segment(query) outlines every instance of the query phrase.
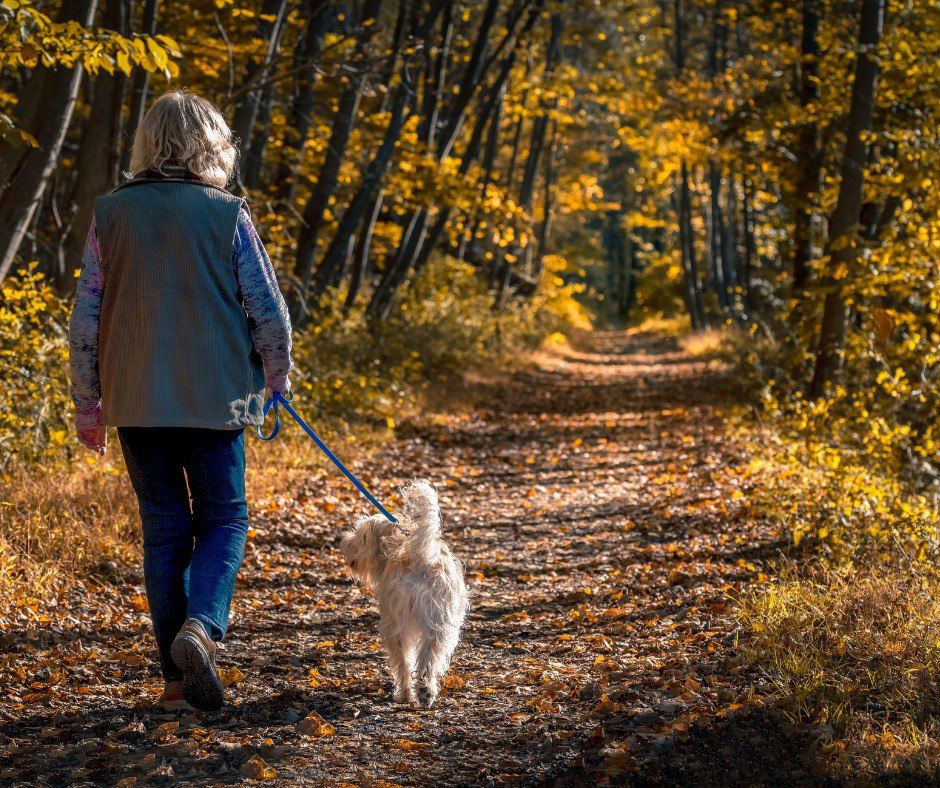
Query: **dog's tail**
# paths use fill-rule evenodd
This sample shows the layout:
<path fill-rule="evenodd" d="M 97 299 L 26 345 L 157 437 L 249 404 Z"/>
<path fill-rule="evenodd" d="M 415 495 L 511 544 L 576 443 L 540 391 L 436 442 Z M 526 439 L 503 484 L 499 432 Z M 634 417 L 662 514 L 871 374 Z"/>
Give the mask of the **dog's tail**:
<path fill-rule="evenodd" d="M 403 552 L 427 556 L 435 547 L 441 533 L 442 523 L 438 495 L 428 480 L 416 480 L 402 490 L 404 509 L 410 521 L 410 531 L 403 545 Z"/>

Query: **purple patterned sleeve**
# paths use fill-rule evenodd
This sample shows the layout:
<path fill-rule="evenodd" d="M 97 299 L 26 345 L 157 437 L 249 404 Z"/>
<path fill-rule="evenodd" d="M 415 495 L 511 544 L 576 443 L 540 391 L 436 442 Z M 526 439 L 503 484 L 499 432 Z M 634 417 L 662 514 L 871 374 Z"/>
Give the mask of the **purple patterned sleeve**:
<path fill-rule="evenodd" d="M 100 261 L 100 249 L 95 220 L 93 220 L 88 232 L 82 258 L 82 267 L 69 325 L 70 367 L 72 398 L 76 413 L 76 425 L 79 430 L 102 425 L 101 394 L 98 366 L 98 334 L 103 286 L 103 274 Z"/>
<path fill-rule="evenodd" d="M 266 387 L 273 391 L 283 391 L 289 388 L 288 376 L 293 366 L 291 355 L 291 326 L 286 304 L 278 286 L 273 267 L 246 209 L 242 208 L 239 212 L 233 253 L 238 283 L 251 326 L 251 333 L 254 346 L 262 358 L 266 379 Z"/>

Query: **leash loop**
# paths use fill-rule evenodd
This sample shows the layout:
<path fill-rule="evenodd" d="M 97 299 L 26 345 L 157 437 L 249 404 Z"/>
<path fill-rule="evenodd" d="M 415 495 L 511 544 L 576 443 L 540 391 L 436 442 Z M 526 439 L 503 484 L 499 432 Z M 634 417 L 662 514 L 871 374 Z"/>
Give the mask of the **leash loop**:
<path fill-rule="evenodd" d="M 270 397 L 265 403 L 263 407 L 263 415 L 265 418 L 273 407 L 275 418 L 275 422 L 272 431 L 266 436 L 263 431 L 263 422 L 256 427 L 256 432 L 259 439 L 266 442 L 274 440 L 278 436 L 281 426 L 281 418 L 278 406 L 278 400 L 274 397 Z"/>
<path fill-rule="evenodd" d="M 397 520 L 372 494 L 329 448 L 306 421 L 298 414 L 290 404 L 294 394 L 290 391 L 287 399 L 281 392 L 275 391 L 265 404 L 263 410 L 265 417 L 272 408 L 276 419 L 273 430 L 268 436 L 264 436 L 262 429 L 263 425 L 259 425 L 257 429 L 259 438 L 264 441 L 271 441 L 278 435 L 281 425 L 279 406 L 283 406 L 286 411 L 327 457 L 347 478 L 366 499 L 384 516 L 392 523 L 397 523 Z"/>

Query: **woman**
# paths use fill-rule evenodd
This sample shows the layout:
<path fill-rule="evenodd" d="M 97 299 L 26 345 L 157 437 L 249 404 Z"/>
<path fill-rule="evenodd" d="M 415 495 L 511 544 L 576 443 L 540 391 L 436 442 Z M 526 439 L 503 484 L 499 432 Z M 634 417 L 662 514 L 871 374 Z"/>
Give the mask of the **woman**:
<path fill-rule="evenodd" d="M 215 667 L 216 648 L 226 631 L 236 574 L 242 562 L 248 527 L 245 487 L 244 427 L 261 423 L 265 391 L 287 391 L 291 366 L 291 332 L 287 310 L 272 268 L 243 200 L 225 191 L 237 159 L 230 129 L 214 105 L 193 94 L 176 91 L 161 96 L 150 108 L 135 136 L 131 161 L 132 179 L 96 201 L 70 326 L 72 396 L 79 442 L 97 452 L 106 451 L 106 425 L 116 427 L 142 519 L 145 586 L 165 684 L 162 700 L 167 708 L 180 707 L 184 701 L 201 710 L 221 708 L 224 690 Z"/>

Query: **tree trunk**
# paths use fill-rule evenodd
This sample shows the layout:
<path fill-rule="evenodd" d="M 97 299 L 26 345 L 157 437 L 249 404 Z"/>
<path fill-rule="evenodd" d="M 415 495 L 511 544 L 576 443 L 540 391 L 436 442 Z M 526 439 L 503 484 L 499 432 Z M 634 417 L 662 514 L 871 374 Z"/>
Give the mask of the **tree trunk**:
<path fill-rule="evenodd" d="M 530 266 L 531 274 L 536 281 L 540 279 L 542 271 L 542 262 L 547 249 L 550 234 L 555 202 L 555 172 L 558 142 L 557 124 L 553 119 L 548 151 L 545 157 L 544 173 L 543 216 L 537 232 L 533 259 Z"/>
<path fill-rule="evenodd" d="M 370 304 L 370 310 L 387 316 L 396 289 L 400 286 L 417 257 L 426 239 L 428 226 L 434 206 L 430 204 L 415 210 L 404 224 L 405 228 L 398 248 L 379 283 Z M 454 104 L 450 107 L 444 131 L 437 146 L 437 157 L 441 162 L 450 155 L 454 141 L 462 128 L 468 105 L 480 83 L 482 60 L 498 4 L 489 1 L 485 10 L 483 19 L 462 77 Z M 448 3 L 443 32 L 436 65 L 432 63 L 428 51 L 426 67 L 426 84 L 423 113 L 423 118 L 418 137 L 430 148 L 434 146 L 437 119 L 443 98 L 443 84 L 444 66 L 449 56 L 453 28 L 451 20 L 452 3 Z"/>
<path fill-rule="evenodd" d="M 440 241 L 452 213 L 452 207 L 442 206 L 433 225 L 420 249 L 416 249 L 412 260 L 406 259 L 386 272 L 375 291 L 369 306 L 369 314 L 385 319 L 389 313 L 395 292 L 404 280 L 409 270 L 416 272 L 421 270 Z M 477 115 L 474 127 L 458 168 L 458 174 L 466 175 L 476 158 L 482 144 L 487 126 L 494 114 L 502 92 L 518 53 L 520 42 L 534 26 L 544 0 L 537 0 L 506 58 L 494 82 L 487 91 L 481 108 Z"/>
<path fill-rule="evenodd" d="M 498 7 L 498 0 L 488 0 L 486 5 L 467 65 L 464 70 L 453 105 L 449 108 L 447 124 L 441 136 L 441 144 L 437 154 L 441 160 L 448 157 L 465 121 L 467 110 L 484 74 L 482 67 L 483 59 Z"/>
<path fill-rule="evenodd" d="M 361 289 L 362 285 L 368 274 L 369 264 L 369 251 L 374 230 L 380 214 L 383 200 L 381 191 L 373 201 L 371 212 L 367 212 L 353 254 L 353 263 L 343 311 L 347 314 L 354 304 Z"/>
<path fill-rule="evenodd" d="M 95 79 L 93 96 L 88 119 L 84 126 L 75 164 L 76 179 L 71 201 L 75 211 L 64 243 L 61 247 L 55 271 L 56 286 L 61 295 L 69 295 L 76 285 L 75 272 L 79 269 L 86 237 L 94 211 L 94 198 L 112 188 L 117 182 L 119 161 L 117 157 L 121 127 L 121 116 L 126 78 L 122 72 L 108 73 L 101 70 Z M 107 0 L 102 22 L 105 27 L 127 34 L 129 25 L 126 4 L 123 0 Z"/>
<path fill-rule="evenodd" d="M 366 224 L 360 234 L 360 242 L 354 251 L 355 258 L 353 273 L 355 285 L 351 282 L 344 308 L 345 312 L 349 310 L 357 296 L 367 272 L 375 226 L 379 221 L 382 213 L 384 196 L 380 188 L 373 198 L 372 205 L 365 210 Z M 393 34 L 391 49 L 376 79 L 376 84 L 388 86 L 391 81 L 397 67 L 399 57 L 404 48 L 404 44 L 409 29 L 407 25 L 410 7 L 409 2 L 400 2 Z M 386 112 L 393 91 L 385 91 L 379 109 L 380 114 Z"/>
<path fill-rule="evenodd" d="M 452 17 L 453 3 L 448 0 L 442 22 L 441 45 L 437 49 L 437 58 L 433 60 L 431 47 L 425 49 L 424 88 L 421 113 L 422 119 L 418 129 L 418 139 L 430 149 L 434 144 L 438 121 L 438 116 L 444 88 L 444 81 L 454 26 Z M 411 262 L 424 241 L 432 206 L 424 206 L 413 211 L 407 221 L 398 247 L 373 297 L 373 302 L 382 300 L 386 295 L 390 298 L 401 277 L 406 273 Z"/>
<path fill-rule="evenodd" d="M 738 264 L 736 258 L 735 223 L 734 202 L 734 184 L 730 172 L 727 181 L 725 209 L 721 212 L 720 233 L 720 247 L 723 270 L 723 276 L 726 288 L 729 311 L 733 320 L 739 323 L 743 320 L 741 305 L 738 293 L 739 287 Z"/>
<path fill-rule="evenodd" d="M 83 68 L 80 63 L 69 69 L 36 67 L 43 70 L 39 100 L 42 111 L 33 115 L 32 128 L 25 128 L 39 143 L 39 148 L 11 149 L 9 145 L 4 158 L 8 163 L 0 164 L 0 170 L 9 172 L 0 199 L 0 282 L 7 276 L 33 216 L 40 203 L 64 141 L 75 105 L 83 73 Z M 97 6 L 97 0 L 65 0 L 58 18 L 62 21 L 75 21 L 86 27 L 92 24 Z M 27 105 L 21 108 L 29 114 L 33 108 Z M 32 98 L 24 94 L 21 103 Z"/>
<path fill-rule="evenodd" d="M 554 108 L 555 101 L 551 105 L 543 100 L 540 106 L 540 113 L 533 121 L 528 152 L 525 163 L 519 191 L 519 205 L 527 214 L 531 214 L 534 202 L 536 180 L 545 146 L 550 113 Z M 563 27 L 561 15 L 556 13 L 551 16 L 551 31 L 546 50 L 543 80 L 547 82 L 553 75 L 561 56 L 561 38 Z M 514 255 L 518 258 L 525 254 L 525 265 L 523 269 L 526 276 L 535 279 L 536 252 L 531 241 L 525 250 L 516 247 Z M 501 268 L 509 265 L 507 254 L 502 254 L 497 265 Z"/>
<path fill-rule="evenodd" d="M 874 51 L 881 38 L 884 16 L 884 0 L 862 0 L 858 51 L 853 82 L 837 203 L 829 223 L 827 290 L 820 330 L 815 369 L 808 393 L 811 399 L 819 398 L 830 384 L 840 377 L 843 369 L 846 326 L 848 317 L 843 288 L 845 278 L 852 275 L 857 261 L 859 236 L 858 231 L 864 174 L 867 158 L 863 134 L 871 129 L 878 65 Z"/>
<path fill-rule="evenodd" d="M 695 331 L 704 328 L 706 324 L 701 299 L 697 266 L 694 231 L 691 220 L 691 192 L 686 161 L 682 159 L 680 166 L 680 175 L 678 205 L 678 219 L 680 239 L 680 255 L 684 277 L 684 298 L 690 317 L 692 327 Z"/>
<path fill-rule="evenodd" d="M 493 181 L 493 177 L 496 159 L 499 149 L 499 139 L 502 120 L 502 112 L 506 89 L 504 85 L 500 91 L 493 121 L 491 123 L 484 150 L 483 165 L 483 174 L 479 187 L 479 198 L 467 227 L 462 235 L 457 254 L 458 259 L 465 260 L 468 248 L 473 245 L 479 224 L 482 205 L 485 200 L 488 188 Z"/>
<path fill-rule="evenodd" d="M 759 313 L 759 302 L 753 284 L 753 273 L 756 254 L 750 192 L 750 182 L 746 174 L 742 174 L 741 182 L 742 196 L 742 224 L 743 244 L 742 267 L 742 279 L 748 316 L 755 319 Z"/>
<path fill-rule="evenodd" d="M 239 176 L 243 181 L 251 164 L 251 147 L 252 135 L 255 128 L 266 92 L 265 87 L 259 83 L 265 82 L 278 49 L 287 13 L 287 0 L 263 0 L 260 17 L 274 17 L 273 21 L 263 18 L 258 21 L 258 39 L 265 43 L 265 53 L 261 59 L 249 59 L 243 81 L 245 85 L 260 85 L 248 91 L 236 105 L 232 126 L 233 133 L 240 146 Z"/>
<path fill-rule="evenodd" d="M 507 191 L 511 189 L 515 176 L 515 172 L 518 162 L 525 122 L 524 111 L 528 101 L 529 90 L 526 87 L 523 91 L 519 101 L 519 104 L 523 111 L 520 112 L 515 124 L 512 140 L 510 144 L 510 155 L 506 170 L 505 183 Z M 526 62 L 524 77 L 524 81 L 528 80 L 529 67 Z"/>
<path fill-rule="evenodd" d="M 729 286 L 725 278 L 725 265 L 722 256 L 722 243 L 721 238 L 724 219 L 720 202 L 721 176 L 717 161 L 712 158 L 709 162 L 709 206 L 706 223 L 708 240 L 707 251 L 707 256 L 713 288 L 717 296 L 720 308 L 727 313 L 731 311 L 728 297 Z"/>
<path fill-rule="evenodd" d="M 452 213 L 451 206 L 442 206 L 431 229 L 426 235 L 423 243 L 408 256 L 386 271 L 375 291 L 369 305 L 369 314 L 384 320 L 389 314 L 397 288 L 404 282 L 409 271 L 417 272 L 421 270 L 440 241 Z M 482 106 L 476 117 L 474 127 L 458 168 L 458 174 L 466 175 L 479 153 L 487 126 L 493 116 L 503 88 L 518 54 L 520 43 L 530 31 L 536 22 L 544 0 L 536 0 L 522 28 L 515 37 L 510 51 L 505 58 L 494 82 L 484 94 Z"/>
<path fill-rule="evenodd" d="M 317 273 L 314 290 L 316 296 L 322 295 L 328 283 L 332 280 L 334 273 L 343 263 L 348 252 L 351 237 L 380 188 L 383 179 L 390 165 L 395 145 L 401 133 L 406 117 L 406 108 L 410 105 L 413 92 L 403 81 L 396 91 L 391 117 L 382 143 L 367 167 L 358 191 L 344 213 L 333 239 L 327 249 Z"/>
<path fill-rule="evenodd" d="M 811 119 L 801 124 L 797 145 L 798 172 L 794 192 L 793 280 L 792 284 L 793 296 L 799 303 L 806 300 L 813 256 L 813 237 L 816 197 L 820 186 L 821 168 L 820 153 L 818 149 L 818 129 L 816 121 Z M 819 0 L 803 0 L 800 75 L 800 104 L 804 112 L 818 99 L 818 87 L 817 82 L 819 47 L 817 36 L 819 24 Z"/>
<path fill-rule="evenodd" d="M 129 114 L 124 134 L 124 140 L 119 168 L 121 173 L 128 172 L 130 164 L 133 142 L 136 132 L 145 114 L 151 74 L 139 66 L 134 69 L 130 93 L 131 102 Z M 140 33 L 144 35 L 154 36 L 156 32 L 160 0 L 141 0 L 143 4 L 143 15 Z"/>
<path fill-rule="evenodd" d="M 683 158 L 680 163 L 679 192 L 676 207 L 680 241 L 680 255 L 683 271 L 683 294 L 693 330 L 703 328 L 705 323 L 698 282 L 694 232 L 691 220 L 691 194 L 686 160 Z M 685 22 L 683 0 L 674 0 L 674 61 L 677 78 L 681 79 L 685 68 Z"/>
<path fill-rule="evenodd" d="M 355 72 L 348 80 L 339 98 L 324 159 L 317 179 L 302 213 L 302 223 L 298 237 L 293 272 L 298 287 L 291 299 L 292 315 L 295 320 L 299 319 L 305 304 L 306 293 L 310 284 L 319 236 L 325 221 L 325 211 L 337 187 L 341 168 L 357 114 L 366 77 L 366 61 L 369 45 L 376 30 L 375 24 L 381 5 L 381 0 L 366 0 L 360 23 L 360 33 L 353 58 Z M 331 270 L 326 281 L 330 280 L 335 272 Z"/>
<path fill-rule="evenodd" d="M 296 174 L 303 161 L 303 152 L 312 122 L 312 115 L 314 104 L 314 87 L 317 77 L 316 67 L 322 50 L 322 45 L 332 14 L 333 0 L 311 0 L 307 22 L 295 48 L 294 65 L 297 71 L 287 119 L 282 159 L 273 180 L 277 202 L 282 206 L 290 202 L 293 198 L 297 183 Z"/>

